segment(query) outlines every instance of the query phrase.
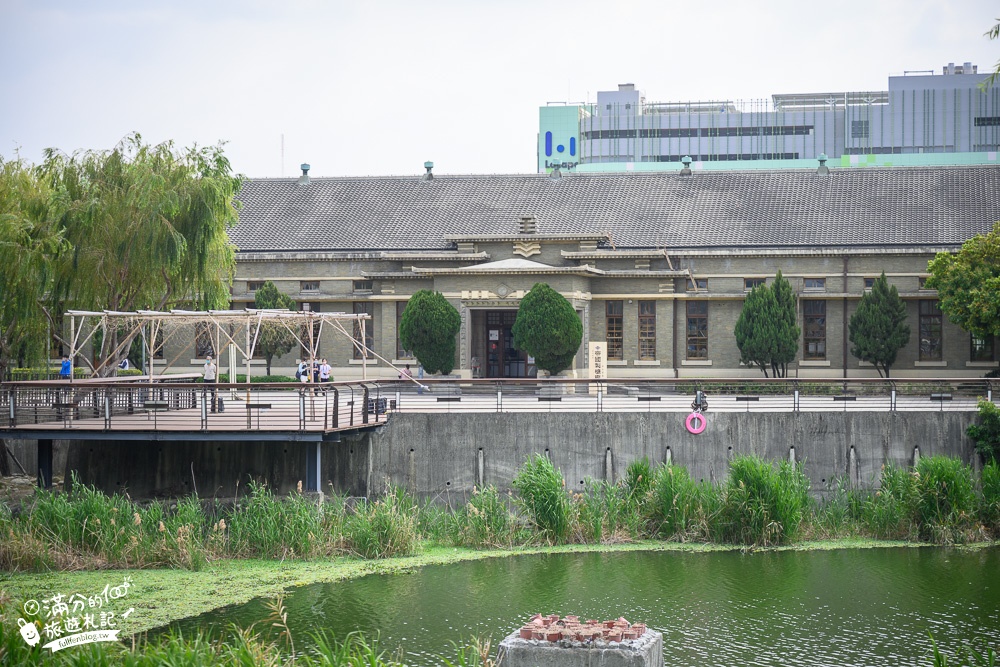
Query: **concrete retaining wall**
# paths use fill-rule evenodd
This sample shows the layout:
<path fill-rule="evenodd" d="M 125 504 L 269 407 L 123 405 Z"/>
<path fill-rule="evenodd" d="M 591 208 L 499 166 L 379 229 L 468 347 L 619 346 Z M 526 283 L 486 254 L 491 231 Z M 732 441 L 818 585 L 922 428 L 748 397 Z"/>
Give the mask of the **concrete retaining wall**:
<path fill-rule="evenodd" d="M 632 461 L 647 456 L 654 464 L 668 459 L 687 468 L 694 479 L 717 482 L 726 478 L 729 458 L 737 454 L 755 454 L 774 460 L 788 459 L 793 452 L 818 495 L 834 487 L 840 477 L 857 486 L 873 486 L 884 463 L 912 466 L 916 447 L 920 456 L 949 455 L 973 463 L 973 445 L 964 432 L 977 413 L 941 412 L 899 413 L 881 412 L 801 413 L 709 413 L 707 430 L 695 437 L 683 428 L 686 415 L 677 413 L 490 414 L 394 414 L 387 425 L 372 433 L 321 446 L 323 490 L 355 495 L 380 494 L 388 484 L 404 486 L 419 497 L 462 503 L 476 484 L 492 484 L 506 492 L 518 469 L 532 453 L 548 455 L 572 488 L 582 488 L 587 477 L 617 481 Z M 108 491 L 126 489 L 135 497 L 187 494 L 195 484 L 203 497 L 235 495 L 239 480 L 241 492 L 249 478 L 266 480 L 276 491 L 287 492 L 306 479 L 307 458 L 315 452 L 311 443 L 248 443 L 106 442 L 88 441 L 69 444 L 65 470 L 78 469 L 82 479 Z"/>

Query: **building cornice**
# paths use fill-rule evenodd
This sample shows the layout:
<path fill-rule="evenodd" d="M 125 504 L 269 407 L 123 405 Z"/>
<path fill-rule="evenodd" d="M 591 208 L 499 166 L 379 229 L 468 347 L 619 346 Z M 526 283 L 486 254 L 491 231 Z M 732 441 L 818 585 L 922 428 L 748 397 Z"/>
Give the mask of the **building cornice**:
<path fill-rule="evenodd" d="M 469 253 L 460 253 L 456 251 L 333 251 L 303 251 L 285 250 L 283 251 L 255 252 L 236 252 L 237 262 L 309 261 L 375 261 L 412 260 L 429 261 L 471 261 L 478 262 L 491 258 L 487 252 Z"/>

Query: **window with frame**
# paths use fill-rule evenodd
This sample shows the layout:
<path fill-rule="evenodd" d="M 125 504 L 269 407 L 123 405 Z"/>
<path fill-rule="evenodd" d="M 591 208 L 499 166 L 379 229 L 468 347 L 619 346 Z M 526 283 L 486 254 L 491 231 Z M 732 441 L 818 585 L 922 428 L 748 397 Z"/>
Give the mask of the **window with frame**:
<path fill-rule="evenodd" d="M 247 281 L 247 292 L 255 292 L 259 290 L 263 287 L 265 281 Z"/>
<path fill-rule="evenodd" d="M 869 138 L 870 124 L 870 120 L 851 120 L 851 137 L 854 139 L 865 139 Z"/>
<path fill-rule="evenodd" d="M 970 336 L 970 361 L 977 362 L 991 362 L 995 360 L 994 353 L 994 339 L 992 336 L 982 337 L 978 337 L 974 334 Z"/>
<path fill-rule="evenodd" d="M 360 321 L 354 322 L 353 335 L 354 339 L 357 344 L 353 345 L 353 359 L 362 359 L 362 351 L 359 345 L 364 345 L 368 350 L 372 350 L 374 345 L 374 304 L 370 302 L 353 302 L 353 312 L 356 314 L 366 314 L 371 317 L 365 322 L 364 337 L 362 340 L 362 330 Z"/>
<path fill-rule="evenodd" d="M 356 293 L 371 293 L 373 290 L 373 280 L 352 280 L 352 291 Z"/>
<path fill-rule="evenodd" d="M 803 300 L 803 360 L 826 360 L 826 300 Z"/>
<path fill-rule="evenodd" d="M 826 286 L 825 278 L 804 278 L 804 290 L 809 291 L 824 291 Z"/>
<path fill-rule="evenodd" d="M 211 333 L 211 328 L 209 324 L 200 322 L 195 324 L 195 354 L 196 358 L 203 358 L 210 355 L 215 356 L 214 346 Z"/>
<path fill-rule="evenodd" d="M 687 359 L 707 359 L 708 332 L 708 301 L 686 301 L 686 339 Z"/>
<path fill-rule="evenodd" d="M 864 277 L 864 290 L 868 290 L 872 289 L 877 278 L 873 277 Z"/>
<path fill-rule="evenodd" d="M 300 281 L 300 292 L 318 292 L 320 288 L 320 281 Z"/>
<path fill-rule="evenodd" d="M 765 278 L 744 278 L 744 291 L 750 292 L 753 288 L 767 284 Z"/>
<path fill-rule="evenodd" d="M 606 326 L 607 360 L 623 360 L 623 301 L 619 300 L 606 301 Z"/>
<path fill-rule="evenodd" d="M 408 302 L 404 301 L 396 301 L 396 339 L 397 343 L 396 352 L 396 359 L 412 359 L 413 355 L 411 351 L 404 349 L 400 334 L 400 327 L 402 319 L 402 315 L 406 307 Z"/>
<path fill-rule="evenodd" d="M 919 361 L 942 361 L 942 327 L 943 321 L 942 314 L 937 300 L 919 300 Z"/>
<path fill-rule="evenodd" d="M 919 277 L 918 280 L 918 289 L 921 290 L 926 290 L 931 289 L 926 286 L 927 277 Z"/>
<path fill-rule="evenodd" d="M 656 302 L 651 300 L 638 301 L 638 348 L 639 352 L 638 356 L 639 360 L 656 360 Z"/>
<path fill-rule="evenodd" d="M 689 284 L 690 288 L 690 291 L 706 291 L 708 288 L 708 278 L 692 278 Z"/>

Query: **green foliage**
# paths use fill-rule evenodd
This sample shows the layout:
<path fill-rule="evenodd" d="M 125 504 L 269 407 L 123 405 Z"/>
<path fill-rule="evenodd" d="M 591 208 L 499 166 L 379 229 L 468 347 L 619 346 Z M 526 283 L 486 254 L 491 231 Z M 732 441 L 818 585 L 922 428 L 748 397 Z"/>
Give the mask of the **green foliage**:
<path fill-rule="evenodd" d="M 928 288 L 937 290 L 941 309 L 952 323 L 978 336 L 989 337 L 1000 335 L 1000 222 L 997 222 L 989 233 L 976 236 L 966 241 L 958 253 L 940 252 L 929 262 L 928 269 L 931 275 L 925 283 Z"/>
<path fill-rule="evenodd" d="M 884 272 L 875 281 L 871 290 L 865 293 L 849 322 L 849 339 L 852 344 L 851 354 L 860 360 L 874 364 L 881 377 L 889 377 L 891 367 L 894 363 L 899 350 L 906 346 L 910 337 L 910 329 L 906 322 L 906 307 L 895 286 L 889 286 Z"/>
<path fill-rule="evenodd" d="M 980 400 L 978 404 L 978 424 L 969 425 L 966 432 L 975 444 L 976 450 L 985 462 L 1000 462 L 1000 409 L 992 401 Z"/>
<path fill-rule="evenodd" d="M 155 502 L 143 507 L 122 494 L 108 496 L 92 487 L 79 483 L 74 474 L 72 494 L 39 491 L 16 519 L 9 511 L 0 515 L 0 530 L 6 537 L 0 544 L 0 568 L 8 570 L 33 570 L 84 566 L 95 567 L 140 567 L 169 566 L 199 569 L 206 561 L 202 532 L 207 523 L 201 504 L 194 498 L 182 499 L 171 512 L 161 503 Z"/>
<path fill-rule="evenodd" d="M 534 357 L 537 367 L 554 375 L 570 367 L 582 341 L 583 328 L 580 318 L 568 300 L 545 283 L 536 283 L 521 302 L 512 331 L 515 347 Z"/>
<path fill-rule="evenodd" d="M 400 488 L 389 490 L 385 497 L 372 502 L 365 502 L 355 507 L 354 514 L 348 515 L 345 521 L 344 532 L 348 548 L 354 553 L 362 557 L 371 559 L 410 555 L 416 552 L 418 535 L 417 531 L 418 509 L 413 500 Z"/>
<path fill-rule="evenodd" d="M 948 544 L 967 541 L 975 522 L 977 501 L 971 468 L 957 458 L 935 456 L 922 458 L 917 462 L 915 480 L 915 520 L 923 537 L 937 543 Z"/>
<path fill-rule="evenodd" d="M 912 520 L 912 514 L 916 499 L 915 475 L 890 464 L 882 466 L 880 476 L 879 489 L 865 501 L 861 509 L 861 519 L 864 529 L 874 537 L 882 539 L 908 539 L 914 536 L 916 528 Z"/>
<path fill-rule="evenodd" d="M 994 538 L 1000 538 L 1000 462 L 994 461 L 985 465 L 981 474 L 981 493 L 979 514 L 981 522 L 994 533 Z"/>
<path fill-rule="evenodd" d="M 809 508 L 809 482 L 798 466 L 786 461 L 780 462 L 776 469 L 771 463 L 754 456 L 741 456 L 732 460 L 730 467 L 730 474 L 723 490 L 722 504 L 717 522 L 713 527 L 721 541 L 759 546 L 768 546 L 786 543 L 795 537 L 801 523 Z"/>
<path fill-rule="evenodd" d="M 512 484 L 519 494 L 519 500 L 534 525 L 549 539 L 558 542 L 565 538 L 568 532 L 570 523 L 570 506 L 563 477 L 547 457 L 535 453 L 519 470 Z"/>
<path fill-rule="evenodd" d="M 6 369 L 12 366 L 37 363 L 48 356 L 47 320 L 41 303 L 50 289 L 56 263 L 69 247 L 56 222 L 63 205 L 55 199 L 47 183 L 20 161 L 0 161 L 0 272 L 0 378 L 5 377 Z"/>
<path fill-rule="evenodd" d="M 61 314 L 66 308 L 123 311 L 142 309 L 166 310 L 177 306 L 198 308 L 228 308 L 235 253 L 226 231 L 236 223 L 241 176 L 234 175 L 221 146 L 176 150 L 171 141 L 154 146 L 144 143 L 138 134 L 129 135 L 110 151 L 91 151 L 70 155 L 49 149 L 39 172 L 62 207 L 57 222 L 73 251 L 60 254 L 48 294 L 49 313 Z M 113 337 L 107 337 L 98 353 L 98 368 L 108 359 Z"/>
<path fill-rule="evenodd" d="M 787 373 L 787 364 L 795 359 L 801 332 L 797 322 L 795 293 L 779 270 L 772 286 L 764 284 L 754 287 L 746 298 L 735 328 L 735 338 L 741 353 L 741 362 L 760 368 L 764 376 L 768 376 L 767 368 L 771 369 L 775 377 L 785 377 Z"/>
<path fill-rule="evenodd" d="M 652 537 L 682 541 L 693 538 L 706 536 L 707 525 L 705 522 L 704 499 L 716 494 L 708 487 L 700 488 L 691 478 L 686 468 L 669 464 L 657 467 L 653 475 L 648 511 L 649 524 Z"/>
<path fill-rule="evenodd" d="M 456 337 L 461 325 L 461 319 L 459 313 L 445 298 L 441 293 L 428 290 L 421 290 L 411 296 L 402 314 L 400 322 L 400 337 L 404 348 L 411 350 L 427 373 L 437 373 L 448 374 L 454 369 L 456 348 Z"/>
<path fill-rule="evenodd" d="M 228 524 L 228 553 L 238 557 L 275 558 L 309 558 L 324 552 L 326 531 L 320 508 L 316 502 L 297 492 L 289 494 L 285 499 L 278 499 L 265 484 L 250 482 L 250 493 L 230 516 Z"/>
<path fill-rule="evenodd" d="M 251 375 L 250 380 L 251 384 L 258 383 L 297 383 L 294 377 L 282 375 L 265 375 L 259 376 L 255 375 Z M 224 384 L 230 382 L 228 373 L 221 373 L 218 377 L 218 382 Z M 244 374 L 237 374 L 235 383 L 245 383 L 247 376 Z"/>
<path fill-rule="evenodd" d="M 266 374 L 270 377 L 273 358 L 289 353 L 298 343 L 296 336 L 285 324 L 279 322 L 263 320 L 257 337 L 256 350 L 264 356 L 266 364 Z M 255 309 L 285 309 L 294 311 L 296 307 L 295 301 L 289 296 L 279 291 L 272 281 L 268 280 L 255 291 Z"/>
<path fill-rule="evenodd" d="M 574 507 L 580 541 L 584 542 L 601 543 L 616 542 L 638 538 L 642 535 L 643 521 L 641 510 L 642 497 L 633 494 L 634 487 L 630 488 L 626 482 L 616 484 L 588 479 L 582 493 L 574 495 Z"/>
<path fill-rule="evenodd" d="M 466 506 L 457 513 L 455 544 L 475 548 L 502 548 L 509 547 L 515 542 L 517 535 L 515 518 L 502 498 L 495 486 L 490 485 L 483 488 L 474 488 L 472 496 Z"/>

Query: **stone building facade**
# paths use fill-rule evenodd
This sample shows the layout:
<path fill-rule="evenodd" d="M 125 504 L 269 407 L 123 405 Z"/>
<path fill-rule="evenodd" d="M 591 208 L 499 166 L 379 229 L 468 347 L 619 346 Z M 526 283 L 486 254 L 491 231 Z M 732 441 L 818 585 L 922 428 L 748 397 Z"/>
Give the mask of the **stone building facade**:
<path fill-rule="evenodd" d="M 892 369 L 895 376 L 979 376 L 999 365 L 994 340 L 977 341 L 947 321 L 938 310 L 936 292 L 923 288 L 928 262 L 937 252 L 957 250 L 966 239 L 989 230 L 1000 217 L 1000 169 L 992 166 L 714 172 L 457 176 L 395 177 L 249 180 L 244 186 L 239 224 L 230 233 L 238 248 L 232 307 L 253 306 L 254 291 L 267 279 L 295 299 L 300 309 L 370 314 L 366 345 L 394 366 L 415 362 L 399 343 L 397 323 L 410 295 L 423 288 L 439 291 L 461 312 L 456 371 L 465 377 L 525 377 L 534 374 L 532 359 L 513 348 L 510 330 L 521 298 L 535 283 L 545 282 L 569 299 L 584 322 L 584 340 L 575 363 L 576 373 L 586 373 L 588 342 L 607 341 L 611 377 L 760 377 L 760 371 L 741 366 L 733 331 L 747 292 L 760 281 L 772 282 L 779 269 L 795 289 L 803 336 L 791 377 L 853 377 L 877 375 L 875 369 L 850 355 L 847 324 L 866 288 L 883 271 L 907 303 L 912 338 Z M 349 338 L 329 332 L 322 337 L 319 354 L 330 360 L 336 379 L 360 378 L 362 360 Z M 365 364 L 368 377 L 396 377 L 387 362 L 369 357 Z M 296 352 L 275 361 L 276 372 L 291 372 Z"/>

